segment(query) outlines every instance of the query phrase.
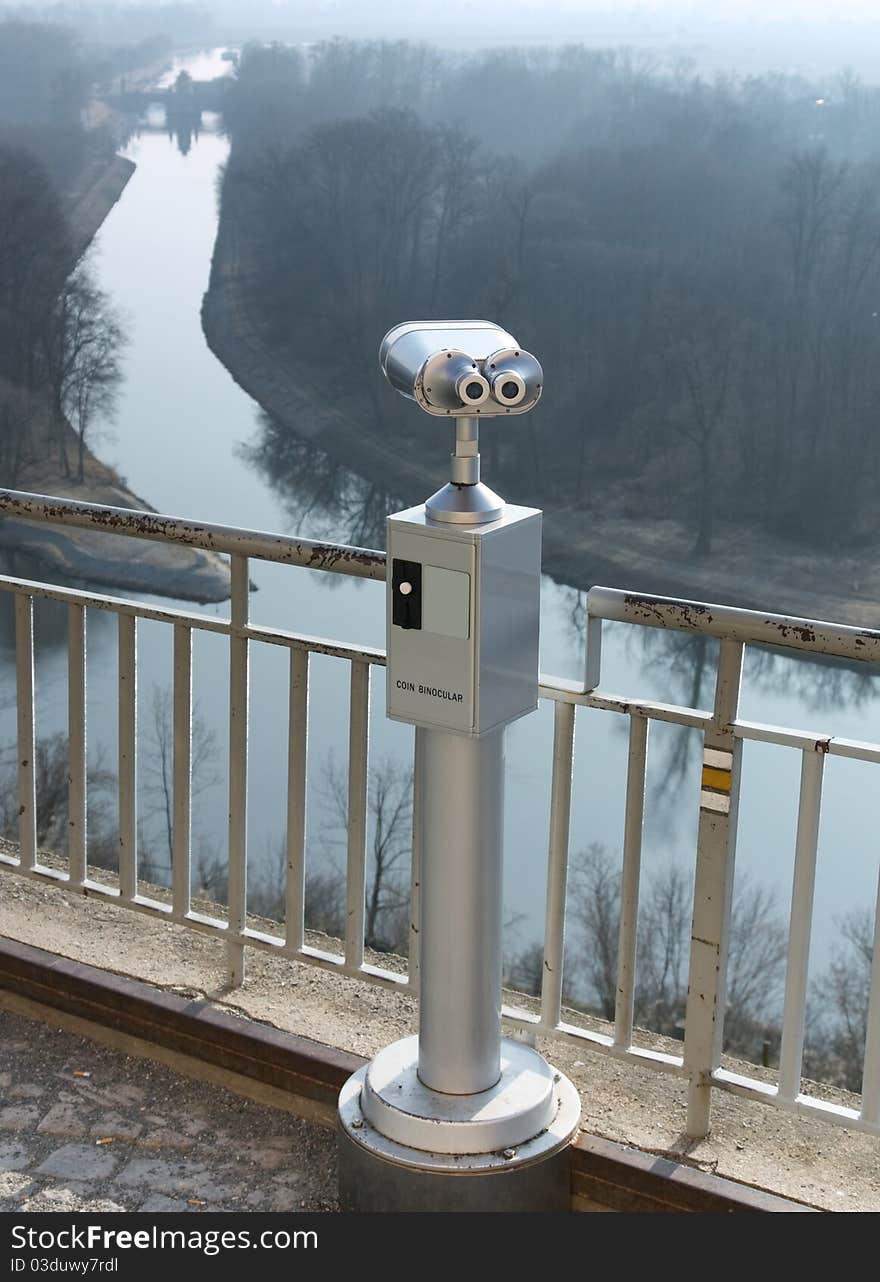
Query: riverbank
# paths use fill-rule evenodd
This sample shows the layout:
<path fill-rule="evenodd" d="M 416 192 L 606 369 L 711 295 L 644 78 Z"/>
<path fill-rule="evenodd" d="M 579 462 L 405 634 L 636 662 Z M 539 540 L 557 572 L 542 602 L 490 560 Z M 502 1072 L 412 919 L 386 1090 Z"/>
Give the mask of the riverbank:
<path fill-rule="evenodd" d="M 857 549 L 825 552 L 776 539 L 771 542 L 762 531 L 719 523 L 712 557 L 701 561 L 690 558 L 693 534 L 676 521 L 662 520 L 648 524 L 627 518 L 558 506 L 544 512 L 544 569 L 556 581 L 585 590 L 597 583 L 813 618 L 827 618 L 880 629 L 880 567 Z M 209 286 L 203 302 L 202 321 L 207 343 L 238 384 L 289 432 L 313 442 L 370 482 L 398 494 L 403 502 L 417 503 L 446 480 L 445 471 L 402 457 L 379 435 L 326 407 L 318 389 L 310 385 L 308 370 L 294 368 L 266 342 L 248 297 L 246 248 L 228 212 L 222 208 Z"/>
<path fill-rule="evenodd" d="M 8 518 L 0 522 L 0 541 L 5 569 L 17 574 L 44 577 L 64 583 L 117 589 L 202 603 L 222 602 L 230 596 L 230 573 L 227 561 L 214 552 Z M 156 510 L 127 486 L 118 473 L 86 449 L 82 483 L 67 475 L 56 452 L 24 467 L 17 488 L 58 497 L 148 511 Z M 85 166 L 74 187 L 67 195 L 67 212 L 72 234 L 74 263 L 80 260 L 121 196 L 137 167 L 128 159 L 117 154 L 108 160 L 93 160 Z M 69 428 L 68 455 L 75 459 L 78 440 Z"/>
<path fill-rule="evenodd" d="M 122 195 L 136 168 L 134 162 L 120 155 L 115 155 L 109 160 L 93 160 L 84 167 L 75 187 L 67 196 L 67 216 L 71 231 L 75 257 L 77 261 L 88 248 L 108 215 Z"/>
<path fill-rule="evenodd" d="M 200 549 L 106 533 L 7 517 L 0 520 L 0 549 L 6 570 L 22 577 L 46 579 L 69 586 L 101 587 L 206 604 L 227 600 L 230 594 L 230 573 L 228 561 L 216 553 Z M 115 471 L 86 451 L 83 483 L 64 475 L 53 458 L 27 468 L 18 488 L 34 493 L 148 512 L 157 510 L 126 486 Z M 69 428 L 68 454 L 75 459 L 77 445 L 74 432 Z"/>

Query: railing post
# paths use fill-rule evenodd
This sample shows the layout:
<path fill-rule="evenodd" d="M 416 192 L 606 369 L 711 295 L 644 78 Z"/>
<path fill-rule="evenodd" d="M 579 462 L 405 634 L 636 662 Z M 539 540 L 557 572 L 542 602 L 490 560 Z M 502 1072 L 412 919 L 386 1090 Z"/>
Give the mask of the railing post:
<path fill-rule="evenodd" d="M 192 630 L 183 624 L 174 627 L 173 652 L 173 750 L 172 879 L 173 912 L 176 920 L 184 920 L 189 913 L 191 904 L 192 738 Z"/>
<path fill-rule="evenodd" d="M 21 868 L 31 870 L 37 866 L 37 856 L 35 736 L 33 598 L 19 592 L 15 597 L 15 627 L 17 683 L 18 825 Z"/>
<path fill-rule="evenodd" d="M 248 558 L 233 554 L 231 563 L 230 695 L 228 857 L 228 929 L 231 935 L 239 936 L 246 926 L 247 908 L 247 784 L 248 742 L 249 642 L 245 632 L 248 623 L 249 605 L 249 581 Z M 239 938 L 230 938 L 227 943 L 227 965 L 229 986 L 238 987 L 244 982 L 245 970 L 244 947 Z"/>
<path fill-rule="evenodd" d="M 781 1101 L 794 1102 L 800 1091 L 805 1031 L 810 949 L 822 791 L 825 757 L 821 751 L 807 750 L 802 753 L 802 762 L 794 868 L 789 926 L 789 940 L 779 1064 L 779 1097 Z"/>
<path fill-rule="evenodd" d="M 638 916 L 649 723 L 647 718 L 630 713 L 630 723 L 622 877 L 621 882 L 614 1040 L 616 1046 L 627 1050 L 632 1042 L 635 998 Z"/>
<path fill-rule="evenodd" d="M 737 715 L 744 649 L 740 642 L 721 641 L 712 727 L 705 732 L 704 744 L 684 1048 L 684 1064 L 689 1080 L 686 1134 L 699 1138 L 709 1133 L 711 1077 L 720 1060 L 723 1033 L 727 954 L 733 880 L 741 752 L 741 744 L 731 728 Z"/>
<path fill-rule="evenodd" d="M 361 968 L 364 960 L 366 861 L 366 848 L 368 813 L 368 754 L 369 732 L 370 665 L 356 660 L 351 664 L 350 687 L 349 758 L 347 797 L 347 849 L 345 958 L 347 966 L 354 970 Z"/>
<path fill-rule="evenodd" d="M 70 885 L 72 889 L 81 889 L 87 877 L 87 732 L 86 726 L 87 654 L 86 608 L 78 604 L 70 604 L 68 609 L 68 852 Z"/>
<path fill-rule="evenodd" d="M 132 615 L 120 614 L 118 618 L 118 677 L 119 681 L 118 732 L 119 852 L 119 879 L 120 895 L 123 900 L 132 901 L 137 895 L 137 619 Z"/>
<path fill-rule="evenodd" d="M 287 816 L 286 873 L 286 948 L 294 954 L 302 948 L 304 941 L 305 917 L 308 730 L 309 672 L 309 652 L 303 649 L 292 648 L 290 654 L 289 688 Z"/>
<path fill-rule="evenodd" d="M 545 914 L 545 938 L 541 993 L 541 1019 L 545 1026 L 555 1028 L 560 1019 L 563 987 L 565 913 L 569 855 L 572 781 L 576 708 L 575 704 L 559 701 L 555 705 L 547 886 Z"/>

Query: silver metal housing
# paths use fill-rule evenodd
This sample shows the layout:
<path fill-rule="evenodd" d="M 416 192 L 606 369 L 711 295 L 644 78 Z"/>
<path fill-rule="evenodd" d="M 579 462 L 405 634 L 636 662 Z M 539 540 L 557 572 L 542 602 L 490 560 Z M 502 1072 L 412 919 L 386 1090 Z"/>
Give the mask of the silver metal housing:
<path fill-rule="evenodd" d="M 380 368 L 395 390 L 415 401 L 428 413 L 437 416 L 474 416 L 487 417 L 525 413 L 536 404 L 541 395 L 543 378 L 540 364 L 535 357 L 519 348 L 513 336 L 496 324 L 480 320 L 409 322 L 396 326 L 386 334 L 380 346 Z M 523 388 L 516 399 L 489 394 L 495 371 L 500 368 L 504 369 Z M 485 383 L 486 395 L 479 399 L 466 395 L 466 389 L 472 383 Z"/>
<path fill-rule="evenodd" d="M 389 516 L 387 523 L 387 573 L 386 624 L 387 646 L 386 708 L 389 718 L 466 735 L 482 735 L 533 711 L 537 707 L 540 603 L 541 515 L 537 510 L 507 504 L 500 519 L 482 524 L 435 523 L 423 505 Z M 394 624 L 394 567 L 397 560 L 421 564 L 424 577 L 422 626 L 411 629 Z M 446 829 L 451 833 L 452 815 L 446 818 Z M 463 493 L 480 487 L 459 487 Z"/>

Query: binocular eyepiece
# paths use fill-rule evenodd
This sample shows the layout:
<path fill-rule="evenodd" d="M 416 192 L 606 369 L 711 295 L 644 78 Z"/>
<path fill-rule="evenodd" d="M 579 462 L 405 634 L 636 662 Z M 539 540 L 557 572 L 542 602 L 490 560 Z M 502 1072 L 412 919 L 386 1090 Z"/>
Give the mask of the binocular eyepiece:
<path fill-rule="evenodd" d="M 380 366 L 391 385 L 430 414 L 459 417 L 525 413 L 536 404 L 541 395 L 543 376 L 541 365 L 535 357 L 519 347 L 512 335 L 490 322 L 466 321 L 412 322 L 396 326 L 386 334 L 380 348 Z"/>

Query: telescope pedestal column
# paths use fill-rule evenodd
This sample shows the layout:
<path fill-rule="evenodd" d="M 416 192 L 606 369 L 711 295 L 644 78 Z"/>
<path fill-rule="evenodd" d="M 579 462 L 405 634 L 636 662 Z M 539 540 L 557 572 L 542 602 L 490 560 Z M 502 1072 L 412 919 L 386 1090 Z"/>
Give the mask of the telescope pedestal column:
<path fill-rule="evenodd" d="M 569 1206 L 569 1144 L 579 1122 L 580 1106 L 575 1088 L 530 1046 L 501 1036 L 503 729 L 474 739 L 418 728 L 421 872 L 420 973 L 420 1033 L 385 1048 L 344 1086 L 339 1103 L 339 1189 L 343 1210 L 419 1210 L 566 1211 Z"/>

